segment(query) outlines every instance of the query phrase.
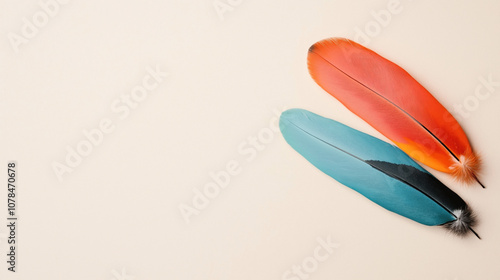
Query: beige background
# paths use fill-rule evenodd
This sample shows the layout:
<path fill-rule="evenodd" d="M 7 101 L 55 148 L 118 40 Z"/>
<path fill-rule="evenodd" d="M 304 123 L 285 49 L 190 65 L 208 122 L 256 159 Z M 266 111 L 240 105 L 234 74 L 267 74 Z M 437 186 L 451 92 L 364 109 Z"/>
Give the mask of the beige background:
<path fill-rule="evenodd" d="M 390 1 L 240 1 L 236 0 L 172 1 L 67 1 L 16 53 L 8 37 L 12 32 L 21 36 L 24 21 L 42 10 L 37 0 L 23 1 L 0 1 L 0 169 L 11 159 L 18 162 L 18 273 L 8 273 L 5 261 L 0 262 L 0 279 L 137 279 L 283 279 L 286 271 L 312 257 L 320 239 L 328 236 L 340 246 L 308 275 L 309 279 L 486 279 L 500 279 L 500 188 L 499 125 L 500 87 L 495 87 L 489 97 L 477 101 L 473 94 L 482 77 L 500 81 L 500 40 L 498 34 L 500 19 L 500 1 L 400 1 L 396 11 L 383 25 L 375 22 L 374 15 L 394 4 Z M 320 89 L 307 74 L 306 51 L 313 42 L 332 36 L 355 38 L 357 28 L 371 34 L 363 43 L 408 70 L 449 109 L 469 101 L 468 117 L 457 117 L 485 162 L 482 179 L 488 189 L 467 188 L 451 181 L 446 175 L 431 171 L 472 205 L 482 220 L 476 229 L 484 240 L 455 238 L 439 227 L 425 227 L 382 209 L 313 168 L 287 145 L 279 133 L 269 134 L 275 111 L 298 106 L 337 120 L 378 137 L 383 137 Z M 52 168 L 54 162 L 64 163 L 67 145 L 74 148 L 85 139 L 82 131 L 97 128 L 102 119 L 109 119 L 115 128 L 60 182 Z M 200 190 L 211 181 L 210 172 L 217 172 L 236 162 L 240 172 L 187 225 L 178 207 L 183 204 L 192 206 L 193 188 Z M 112 109 L 112 103 L 131 92 L 148 74 L 146 67 L 156 67 L 171 74 L 124 119 Z M 6 255 L 6 183 L 0 184 L 0 255 Z M 267 139 L 258 152 L 249 142 L 260 135 Z M 213 3 L 229 8 L 219 17 Z M 0 182 L 6 182 L 6 171 L 0 171 Z"/>

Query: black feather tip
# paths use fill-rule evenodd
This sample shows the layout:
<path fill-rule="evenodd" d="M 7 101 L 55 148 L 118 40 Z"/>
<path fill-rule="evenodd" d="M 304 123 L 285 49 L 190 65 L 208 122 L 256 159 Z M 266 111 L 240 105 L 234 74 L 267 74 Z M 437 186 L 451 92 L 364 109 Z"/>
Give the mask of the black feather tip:
<path fill-rule="evenodd" d="M 475 214 L 474 214 L 469 206 L 462 209 L 454 210 L 452 214 L 456 217 L 456 220 L 445 224 L 443 226 L 453 233 L 461 237 L 465 236 L 471 232 L 477 237 L 481 239 L 479 235 L 472 229 L 477 223 L 477 219 Z"/>
<path fill-rule="evenodd" d="M 308 50 L 308 52 L 313 52 L 316 47 L 316 44 L 314 44 L 310 46 Z"/>

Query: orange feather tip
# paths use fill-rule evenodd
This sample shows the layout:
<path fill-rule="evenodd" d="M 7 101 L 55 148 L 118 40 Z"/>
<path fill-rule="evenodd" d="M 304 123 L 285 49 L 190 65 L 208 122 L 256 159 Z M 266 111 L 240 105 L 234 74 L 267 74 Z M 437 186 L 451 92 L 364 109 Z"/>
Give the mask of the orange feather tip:
<path fill-rule="evenodd" d="M 466 184 L 470 184 L 476 181 L 484 188 L 485 188 L 483 184 L 478 180 L 477 175 L 480 171 L 481 164 L 482 162 L 480 156 L 472 152 L 470 152 L 465 155 L 461 155 L 459 159 L 456 163 L 449 167 L 450 172 L 455 179 Z"/>

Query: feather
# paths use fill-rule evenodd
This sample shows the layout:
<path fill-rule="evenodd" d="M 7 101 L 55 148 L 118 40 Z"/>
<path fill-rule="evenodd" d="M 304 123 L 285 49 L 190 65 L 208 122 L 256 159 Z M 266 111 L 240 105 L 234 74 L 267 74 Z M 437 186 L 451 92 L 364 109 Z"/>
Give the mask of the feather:
<path fill-rule="evenodd" d="M 350 40 L 337 38 L 319 41 L 310 47 L 308 55 L 308 68 L 313 79 L 326 91 L 337 99 L 350 110 L 388 138 L 414 159 L 434 169 L 451 174 L 460 181 L 470 183 L 475 180 L 484 187 L 477 178 L 480 167 L 480 159 L 473 151 L 463 130 L 456 120 L 430 93 L 402 68 L 372 51 Z"/>
<path fill-rule="evenodd" d="M 472 229 L 476 221 L 471 209 L 460 197 L 420 166 L 401 150 L 395 146 L 330 119 L 325 118 L 305 110 L 299 109 L 291 109 L 282 113 L 279 124 L 282 134 L 289 145 L 316 167 L 339 182 L 358 192 L 375 203 L 391 211 L 425 225 L 433 226 L 442 225 L 448 228 L 452 232 L 460 236 L 464 236 L 471 231 L 478 236 Z"/>

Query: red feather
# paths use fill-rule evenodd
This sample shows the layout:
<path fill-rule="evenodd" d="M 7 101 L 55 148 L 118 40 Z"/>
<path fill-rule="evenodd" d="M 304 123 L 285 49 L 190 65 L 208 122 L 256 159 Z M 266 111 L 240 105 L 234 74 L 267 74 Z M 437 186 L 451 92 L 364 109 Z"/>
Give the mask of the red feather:
<path fill-rule="evenodd" d="M 473 151 L 463 130 L 456 120 L 430 93 L 402 68 L 372 51 L 350 40 L 337 38 L 320 41 L 309 48 L 308 61 L 309 71 L 313 79 L 326 91 L 336 98 L 350 110 L 383 134 L 409 155 L 424 164 L 439 171 L 450 173 L 459 180 L 468 183 L 477 180 L 477 174 L 480 168 L 480 159 Z"/>

